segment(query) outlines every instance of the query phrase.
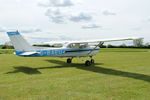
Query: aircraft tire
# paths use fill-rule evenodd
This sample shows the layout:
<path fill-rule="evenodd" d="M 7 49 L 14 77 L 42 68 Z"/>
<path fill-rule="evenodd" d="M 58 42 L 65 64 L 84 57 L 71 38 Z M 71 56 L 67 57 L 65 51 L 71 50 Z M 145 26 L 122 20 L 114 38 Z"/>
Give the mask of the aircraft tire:
<path fill-rule="evenodd" d="M 85 63 L 86 66 L 90 66 L 91 64 L 91 63 L 88 59 Z"/>
<path fill-rule="evenodd" d="M 71 63 L 72 61 L 72 59 L 68 58 L 67 61 L 67 63 Z"/>

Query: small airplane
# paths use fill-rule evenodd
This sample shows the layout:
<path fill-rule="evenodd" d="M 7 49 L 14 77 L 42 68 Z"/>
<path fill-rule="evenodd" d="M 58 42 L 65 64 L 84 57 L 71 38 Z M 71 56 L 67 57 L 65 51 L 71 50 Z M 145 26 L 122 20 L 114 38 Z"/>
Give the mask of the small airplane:
<path fill-rule="evenodd" d="M 68 57 L 67 62 L 67 63 L 71 63 L 73 58 L 78 58 L 82 61 L 85 61 L 81 59 L 81 57 L 89 57 L 91 58 L 90 62 L 89 60 L 87 60 L 85 62 L 85 65 L 88 66 L 94 63 L 94 59 L 92 58 L 95 54 L 99 52 L 100 48 L 99 45 L 105 42 L 117 41 L 132 40 L 137 40 L 142 38 L 127 38 L 109 39 L 100 39 L 80 41 L 76 41 L 64 42 L 62 47 L 58 48 L 54 47 L 39 47 L 31 46 L 22 36 L 18 31 L 11 31 L 7 33 L 15 49 L 15 54 L 19 56 L 26 57 L 39 57 L 44 56 L 61 57 Z M 93 46 L 92 46 L 88 43 L 98 43 L 97 45 Z"/>

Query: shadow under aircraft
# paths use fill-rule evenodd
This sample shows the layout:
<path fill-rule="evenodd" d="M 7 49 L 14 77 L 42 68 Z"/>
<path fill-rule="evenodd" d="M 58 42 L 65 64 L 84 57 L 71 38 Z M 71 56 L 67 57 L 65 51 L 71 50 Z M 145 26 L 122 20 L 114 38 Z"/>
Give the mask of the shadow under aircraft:
<path fill-rule="evenodd" d="M 96 63 L 88 67 L 82 64 L 76 64 L 72 63 L 71 66 L 72 67 L 74 67 L 78 69 L 89 71 L 93 72 L 98 73 L 104 74 L 117 76 L 131 78 L 139 80 L 144 80 L 142 81 L 150 82 L 150 76 L 148 75 L 146 75 L 138 73 L 129 72 L 117 70 L 116 69 L 106 68 L 98 66 L 96 65 L 103 65 L 103 63 Z M 41 69 L 46 69 L 61 68 L 70 68 L 70 64 L 65 64 L 67 63 L 63 61 L 53 60 L 45 60 L 51 63 L 57 64 L 56 66 L 50 67 L 45 67 L 33 68 L 25 66 L 18 66 L 13 68 L 16 70 L 5 73 L 6 74 L 15 73 L 22 72 L 26 74 L 43 74 L 38 70 Z"/>

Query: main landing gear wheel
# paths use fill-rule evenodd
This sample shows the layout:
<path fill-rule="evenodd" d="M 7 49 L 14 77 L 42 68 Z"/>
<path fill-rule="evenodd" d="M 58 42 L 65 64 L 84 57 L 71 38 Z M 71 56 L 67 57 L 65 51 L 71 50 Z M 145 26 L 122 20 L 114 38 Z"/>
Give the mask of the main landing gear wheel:
<path fill-rule="evenodd" d="M 93 64 L 94 63 L 94 59 L 91 59 L 91 63 Z"/>
<path fill-rule="evenodd" d="M 67 61 L 67 63 L 71 63 L 72 61 L 72 59 L 68 58 Z"/>
<path fill-rule="evenodd" d="M 85 63 L 86 66 L 90 66 L 91 64 L 91 63 L 88 59 Z"/>

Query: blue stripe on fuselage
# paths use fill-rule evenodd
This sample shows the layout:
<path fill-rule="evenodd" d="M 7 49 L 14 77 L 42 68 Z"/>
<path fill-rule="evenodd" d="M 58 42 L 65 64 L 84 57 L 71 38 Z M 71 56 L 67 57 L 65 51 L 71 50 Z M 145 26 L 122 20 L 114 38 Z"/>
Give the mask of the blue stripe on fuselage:
<path fill-rule="evenodd" d="M 35 51 L 37 52 L 37 54 L 29 55 L 27 55 L 31 57 L 38 56 L 54 56 L 65 55 L 70 54 L 68 55 L 75 53 L 88 52 L 91 50 L 94 50 L 92 49 L 55 49 L 53 50 L 39 50 Z M 20 51 L 16 51 L 16 55 L 21 56 L 23 56 L 19 54 L 21 54 L 25 52 L 25 51 Z M 34 52 L 32 51 L 26 51 L 27 52 Z M 100 48 L 99 49 L 95 49 L 95 50 L 99 50 Z M 76 50 L 78 51 L 76 52 L 74 52 Z M 71 52 L 68 52 L 66 51 L 70 51 Z M 72 51 L 73 51 L 72 53 L 71 50 Z"/>
<path fill-rule="evenodd" d="M 59 50 L 42 50 L 37 52 L 40 52 L 41 56 L 52 56 L 61 55 L 65 54 L 65 50 L 61 49 L 57 49 Z"/>

